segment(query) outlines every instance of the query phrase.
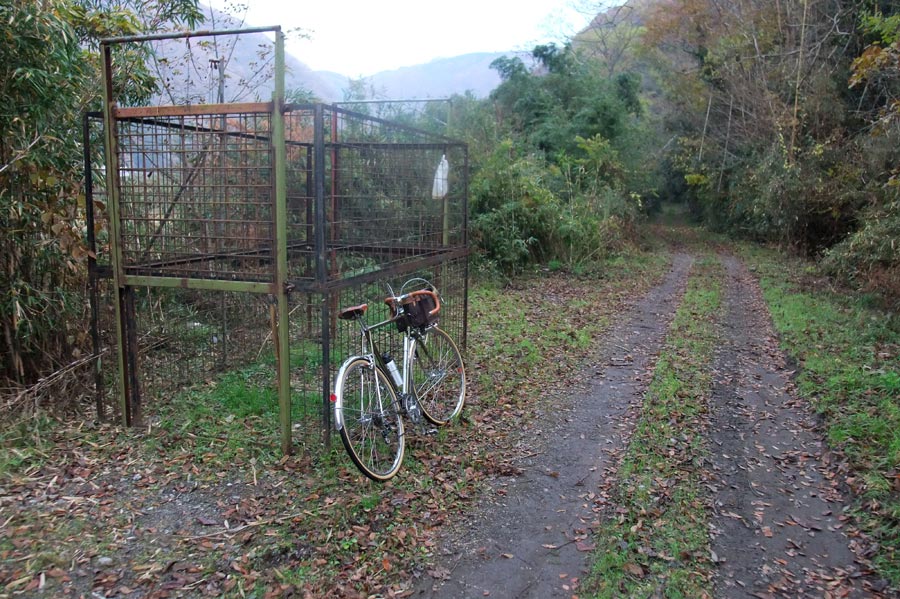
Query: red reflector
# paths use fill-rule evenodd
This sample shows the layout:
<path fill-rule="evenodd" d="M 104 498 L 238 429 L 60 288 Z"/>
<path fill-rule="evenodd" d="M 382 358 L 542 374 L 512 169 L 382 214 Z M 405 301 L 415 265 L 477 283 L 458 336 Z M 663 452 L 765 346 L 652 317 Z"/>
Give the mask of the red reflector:
<path fill-rule="evenodd" d="M 331 395 L 330 393 L 330 400 L 332 403 L 336 402 L 336 395 L 332 393 Z"/>

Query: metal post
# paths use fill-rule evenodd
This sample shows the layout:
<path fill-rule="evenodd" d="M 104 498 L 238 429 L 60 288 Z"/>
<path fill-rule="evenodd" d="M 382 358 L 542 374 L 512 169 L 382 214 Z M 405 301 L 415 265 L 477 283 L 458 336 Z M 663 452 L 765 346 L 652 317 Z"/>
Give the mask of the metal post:
<path fill-rule="evenodd" d="M 338 109 L 334 103 L 331 110 L 331 126 L 330 143 L 331 147 L 330 158 L 330 184 L 331 220 L 328 235 L 331 247 L 330 255 L 331 259 L 330 265 L 332 270 L 329 274 L 337 274 L 337 261 L 335 243 L 340 239 L 341 213 L 340 206 L 337 195 L 338 178 L 340 174 L 338 151 L 337 145 L 338 141 Z M 335 328 L 334 322 L 331 329 Z"/>
<path fill-rule="evenodd" d="M 289 313 L 287 279 L 288 275 L 287 252 L 287 213 L 286 166 L 284 76 L 285 69 L 284 54 L 284 37 L 279 27 L 276 32 L 275 55 L 275 89 L 273 95 L 272 129 L 271 137 L 274 148 L 274 176 L 276 256 L 275 291 L 277 302 L 277 322 L 276 351 L 282 451 L 285 455 L 290 454 L 292 449 L 291 428 L 290 350 L 289 343 Z"/>
<path fill-rule="evenodd" d="M 91 330 L 95 392 L 95 402 L 98 421 L 105 421 L 105 412 L 103 402 L 103 384 L 100 354 L 99 315 L 99 285 L 96 260 L 96 242 L 94 226 L 93 186 L 91 153 L 90 124 L 91 113 L 85 113 L 83 120 L 83 153 L 85 173 L 85 217 L 87 225 L 87 242 L 90 253 L 88 257 L 88 271 L 91 317 Z"/>
<path fill-rule="evenodd" d="M 463 247 L 467 250 L 469 246 L 468 233 L 468 175 L 469 171 L 468 150 L 468 146 L 464 146 L 462 150 L 463 154 L 464 167 L 462 171 L 463 184 L 462 211 L 462 227 L 461 238 Z M 464 353 L 467 347 L 468 317 L 469 293 L 469 263 L 468 250 L 463 255 L 464 265 L 463 317 L 462 344 Z"/>
<path fill-rule="evenodd" d="M 139 426 L 142 422 L 142 404 L 139 389 L 138 364 L 138 345 L 136 321 L 135 295 L 133 286 L 125 286 L 122 290 L 121 297 L 123 301 L 122 310 L 125 327 L 125 336 L 127 344 L 126 361 L 126 384 L 130 394 L 129 398 L 130 408 L 130 422 L 132 426 Z"/>
<path fill-rule="evenodd" d="M 314 238 L 316 273 L 316 280 L 321 286 L 327 282 L 325 235 L 325 161 L 324 124 L 324 110 L 322 104 L 316 104 L 314 110 L 314 175 L 315 197 L 314 217 L 315 221 L 314 230 Z"/>
<path fill-rule="evenodd" d="M 330 295 L 325 288 L 327 280 L 326 247 L 325 178 L 324 108 L 322 104 L 316 104 L 314 120 L 314 160 L 315 208 L 314 212 L 315 224 L 315 241 L 316 280 L 321 294 L 321 306 L 322 364 L 322 427 L 323 441 L 327 447 L 330 443 L 330 432 L 331 428 L 330 415 L 330 338 L 331 332 L 329 303 Z"/>
<path fill-rule="evenodd" d="M 224 222 L 228 217 L 228 208 L 227 193 L 224 186 L 220 191 L 218 211 L 216 209 L 215 242 L 216 251 L 222 251 L 224 246 L 225 230 Z M 224 370 L 227 364 L 228 356 L 228 326 L 227 297 L 226 292 L 221 292 L 221 336 L 219 347 L 220 367 Z M 220 119 L 220 127 L 219 172 L 228 186 L 227 151 L 227 133 L 228 125 L 227 118 L 224 113 Z M 225 57 L 219 57 L 214 61 L 217 69 L 218 79 L 218 85 L 217 102 L 222 105 L 225 101 Z"/>
<path fill-rule="evenodd" d="M 450 209 L 449 198 L 450 198 L 449 189 L 449 169 L 448 171 L 446 185 L 447 185 L 447 189 L 442 200 L 442 245 L 447 248 L 450 244 L 450 237 L 449 233 L 450 229 L 450 217 L 449 213 Z M 445 157 L 448 152 L 448 148 L 445 145 L 445 147 L 443 151 Z"/>
<path fill-rule="evenodd" d="M 305 217 L 306 221 L 304 244 L 308 247 L 314 247 L 314 192 L 313 157 L 312 147 L 305 147 Z M 307 315 L 305 332 L 307 336 L 312 336 L 313 324 L 313 294 L 307 294 L 306 299 L 307 306 L 306 311 Z M 311 253 L 305 250 L 305 264 L 304 277 L 313 277 L 314 259 Z"/>
<path fill-rule="evenodd" d="M 111 258 L 114 285 L 116 316 L 116 328 L 118 352 L 118 377 L 117 381 L 122 419 L 125 426 L 133 425 L 131 393 L 138 391 L 130 387 L 129 365 L 134 362 L 127 358 L 127 354 L 137 350 L 128 343 L 132 336 L 128 334 L 128 327 L 125 304 L 124 266 L 122 262 L 119 209 L 120 193 L 117 134 L 113 111 L 115 103 L 112 88 L 111 46 L 103 42 L 102 47 L 104 73 L 103 80 L 104 95 L 103 110 L 105 133 L 107 179 Z"/>

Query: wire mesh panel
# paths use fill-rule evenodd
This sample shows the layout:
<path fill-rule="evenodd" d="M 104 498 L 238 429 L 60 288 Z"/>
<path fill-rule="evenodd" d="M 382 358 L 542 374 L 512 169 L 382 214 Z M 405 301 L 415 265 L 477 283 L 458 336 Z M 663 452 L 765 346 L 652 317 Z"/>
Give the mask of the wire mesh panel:
<path fill-rule="evenodd" d="M 293 106 L 286 115 L 288 154 L 289 237 L 291 278 L 297 281 L 334 281 L 372 272 L 402 269 L 404 264 L 449 253 L 465 246 L 466 146 L 444 137 L 365 115 L 333 107 L 325 107 L 317 119 L 315 108 L 310 106 Z M 317 274 L 313 262 L 317 228 L 322 228 L 323 272 Z M 317 128 L 321 130 L 322 143 L 317 146 L 314 140 Z M 317 168 L 321 182 L 316 184 Z"/>
<path fill-rule="evenodd" d="M 266 112 L 248 112 L 193 114 L 187 108 L 183 113 L 164 117 L 147 115 L 145 109 L 121 109 L 116 113 L 120 171 L 120 236 L 123 265 L 129 274 L 271 282 L 274 277 L 274 209 L 272 193 L 272 148 L 270 140 L 270 115 Z M 262 104 L 258 110 L 268 110 L 270 106 Z"/>
<path fill-rule="evenodd" d="M 271 365 L 273 352 L 269 326 L 269 303 L 264 296 L 252 294 L 146 287 L 136 289 L 137 326 L 142 358 L 142 389 L 158 397 L 163 397 L 187 384 L 194 384 L 210 379 L 216 372 L 223 372 L 257 361 Z M 267 380 L 266 385 L 272 386 L 273 380 Z"/>
<path fill-rule="evenodd" d="M 333 109 L 328 115 L 326 152 L 330 177 L 326 210 L 329 278 L 344 278 L 362 272 L 393 267 L 418 258 L 434 256 L 464 245 L 465 146 L 435 135 L 340 109 Z"/>
<path fill-rule="evenodd" d="M 230 79 L 221 58 L 214 59 L 219 86 L 216 104 L 191 104 L 200 98 L 188 93 L 183 105 L 119 107 L 113 83 L 112 47 L 124 43 L 163 43 L 170 49 L 216 48 L 218 44 L 192 44 L 191 39 L 263 32 L 256 30 L 164 34 L 104 41 L 104 125 L 106 170 L 94 168 L 91 152 L 86 150 L 86 171 L 96 182 L 88 185 L 90 230 L 98 235 L 91 248 L 99 258 L 92 266 L 97 337 L 102 352 L 114 326 L 118 348 L 118 388 L 125 423 L 142 420 L 141 392 L 147 394 L 157 415 L 166 406 L 213 402 L 231 414 L 254 413 L 277 422 L 284 452 L 296 445 L 311 447 L 330 434 L 330 395 L 333 378 L 344 357 L 361 351 L 358 332 L 337 319 L 338 309 L 351 303 L 371 302 L 370 323 L 389 317 L 382 301 L 390 284 L 397 290 L 409 278 L 424 277 L 442 293 L 441 326 L 465 346 L 467 146 L 453 140 L 393 122 L 321 104 L 285 106 L 283 37 L 276 27 L 273 58 L 273 102 L 223 103 Z M 377 336 L 383 350 L 401 357 L 400 337 L 387 327 Z M 163 54 L 165 83 L 182 68 Z M 85 145 L 98 136 L 85 121 Z M 113 388 L 106 376 L 98 376 L 98 387 Z M 168 86 L 164 89 L 174 105 L 176 97 Z"/>
<path fill-rule="evenodd" d="M 466 146 L 425 132 L 331 107 L 317 119 L 311 107 L 289 109 L 286 120 L 288 264 L 294 282 L 338 280 L 399 266 L 419 259 L 438 256 L 465 247 Z M 265 112 L 223 112 L 220 105 L 215 112 L 189 107 L 162 116 L 152 109 L 120 109 L 116 111 L 120 172 L 120 237 L 123 266 L 128 274 L 267 282 L 274 280 L 275 225 L 274 214 L 271 115 Z M 316 274 L 316 230 L 321 229 L 324 248 L 324 273 Z M 324 143 L 318 149 L 313 142 L 317 126 L 323 130 Z M 320 187 L 316 188 L 316 168 L 322 173 Z M 272 106 L 257 103 L 258 111 Z"/>
<path fill-rule="evenodd" d="M 321 294 L 295 293 L 291 295 L 290 337 L 291 397 L 293 422 L 292 435 L 295 444 L 304 449 L 311 449 L 321 444 L 326 423 L 323 407 L 327 402 L 328 386 L 325 378 L 330 370 L 330 366 L 323 366 L 325 360 L 334 360 L 327 352 L 327 336 L 323 334 L 322 320 L 323 316 Z"/>
<path fill-rule="evenodd" d="M 316 214 L 316 194 L 314 168 L 315 164 L 314 141 L 316 126 L 315 111 L 310 107 L 299 108 L 289 107 L 285 120 L 285 135 L 287 175 L 287 215 L 288 263 L 291 281 L 316 281 L 315 246 L 315 230 L 319 219 Z"/>

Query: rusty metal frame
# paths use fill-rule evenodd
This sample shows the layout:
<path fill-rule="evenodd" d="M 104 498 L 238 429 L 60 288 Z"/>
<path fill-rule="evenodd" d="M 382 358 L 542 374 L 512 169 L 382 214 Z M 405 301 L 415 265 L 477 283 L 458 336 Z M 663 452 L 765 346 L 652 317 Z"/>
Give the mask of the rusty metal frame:
<path fill-rule="evenodd" d="M 291 453 L 291 439 L 287 285 L 286 172 L 284 128 L 284 37 L 279 26 L 238 30 L 210 31 L 121 37 L 102 40 L 101 49 L 103 60 L 103 110 L 109 202 L 111 250 L 111 271 L 114 282 L 118 371 L 117 383 L 123 422 L 127 427 L 141 423 L 141 404 L 138 373 L 136 327 L 134 311 L 134 286 L 171 287 L 270 294 L 273 299 L 273 336 L 276 340 L 276 356 L 281 427 L 281 444 L 284 453 Z M 234 113 L 270 115 L 272 133 L 267 140 L 273 157 L 274 237 L 273 242 L 276 262 L 274 282 L 224 280 L 203 278 L 157 276 L 128 272 L 124 261 L 121 225 L 121 189 L 117 121 L 151 117 L 206 115 L 225 115 Z M 275 33 L 275 87 L 272 102 L 262 103 L 216 104 L 180 106 L 118 107 L 112 83 L 112 48 L 117 44 L 158 40 L 247 34 L 265 32 Z M 192 175 L 189 176 L 167 210 L 147 251 L 168 219 Z"/>
<path fill-rule="evenodd" d="M 98 301 L 97 280 L 111 278 L 115 299 L 117 355 L 117 387 L 123 424 L 132 426 L 141 423 L 141 402 L 134 287 L 161 287 L 269 295 L 269 313 L 275 349 L 281 445 L 285 455 L 292 450 L 289 321 L 289 294 L 294 291 L 320 298 L 322 434 L 326 443 L 330 442 L 330 369 L 336 301 L 342 292 L 383 279 L 438 266 L 449 261 L 463 261 L 462 334 L 458 342 L 465 349 L 468 299 L 468 206 L 468 152 L 465 144 L 453 139 L 328 104 L 289 105 L 284 102 L 284 37 L 279 27 L 227 31 L 168 34 L 107 39 L 101 43 L 104 71 L 103 115 L 110 237 L 110 266 L 90 262 L 92 304 Z M 138 215 L 144 221 L 145 251 L 129 264 L 125 258 L 119 123 L 133 124 L 245 141 L 267 149 L 271 167 L 271 233 L 261 245 L 236 249 L 222 245 L 202 253 L 169 254 L 151 249 L 187 190 L 196 169 L 183 156 L 181 183 L 173 179 L 174 196 L 165 198 L 153 219 Z M 275 32 L 275 87 L 271 102 L 138 107 L 117 107 L 112 84 L 112 48 L 118 43 L 261 32 Z M 374 152 L 440 152 L 452 148 L 461 152 L 458 166 L 462 184 L 462 213 L 454 215 L 458 235 L 450 242 L 448 199 L 443 199 L 441 232 L 421 243 L 389 238 L 366 241 L 341 239 L 341 223 L 342 206 L 339 192 L 342 152 Z M 305 201 L 305 221 L 292 225 L 301 236 L 292 240 L 288 232 L 287 148 L 299 149 L 301 158 L 295 166 L 302 175 L 297 216 L 302 214 Z M 369 139 L 342 139 L 338 119 L 359 119 L 359 127 L 389 126 L 388 142 Z M 270 118 L 267 130 L 206 125 L 202 117 L 255 114 Z M 337 256 L 347 250 L 370 257 L 380 265 L 374 270 L 356 275 L 334 272 Z M 201 271 L 201 265 L 216 261 L 254 260 L 266 267 L 256 273 Z M 312 127 L 312 140 L 287 139 L 287 113 L 305 111 L 300 127 Z M 85 148 L 87 203 L 92 208 L 89 147 Z M 289 269 L 297 255 L 308 264 L 300 274 Z M 93 237 L 93 210 L 88 211 L 89 236 Z M 86 142 L 90 136 L 86 116 L 84 133 Z M 398 141 L 406 133 L 414 141 Z M 104 409 L 98 394 L 98 415 Z M 95 352 L 100 345 L 95 335 Z"/>

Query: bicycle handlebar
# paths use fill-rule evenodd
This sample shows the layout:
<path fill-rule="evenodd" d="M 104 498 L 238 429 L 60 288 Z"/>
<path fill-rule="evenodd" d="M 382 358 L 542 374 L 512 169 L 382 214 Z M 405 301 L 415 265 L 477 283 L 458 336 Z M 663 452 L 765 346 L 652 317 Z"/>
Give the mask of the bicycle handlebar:
<path fill-rule="evenodd" d="M 419 290 L 397 296 L 390 296 L 384 299 L 385 304 L 392 308 L 399 314 L 399 307 L 410 303 L 415 303 L 419 301 L 417 296 L 425 295 L 429 295 L 434 299 L 435 305 L 434 309 L 430 310 L 428 314 L 432 316 L 436 314 L 440 311 L 441 304 L 439 295 L 434 290 Z"/>

